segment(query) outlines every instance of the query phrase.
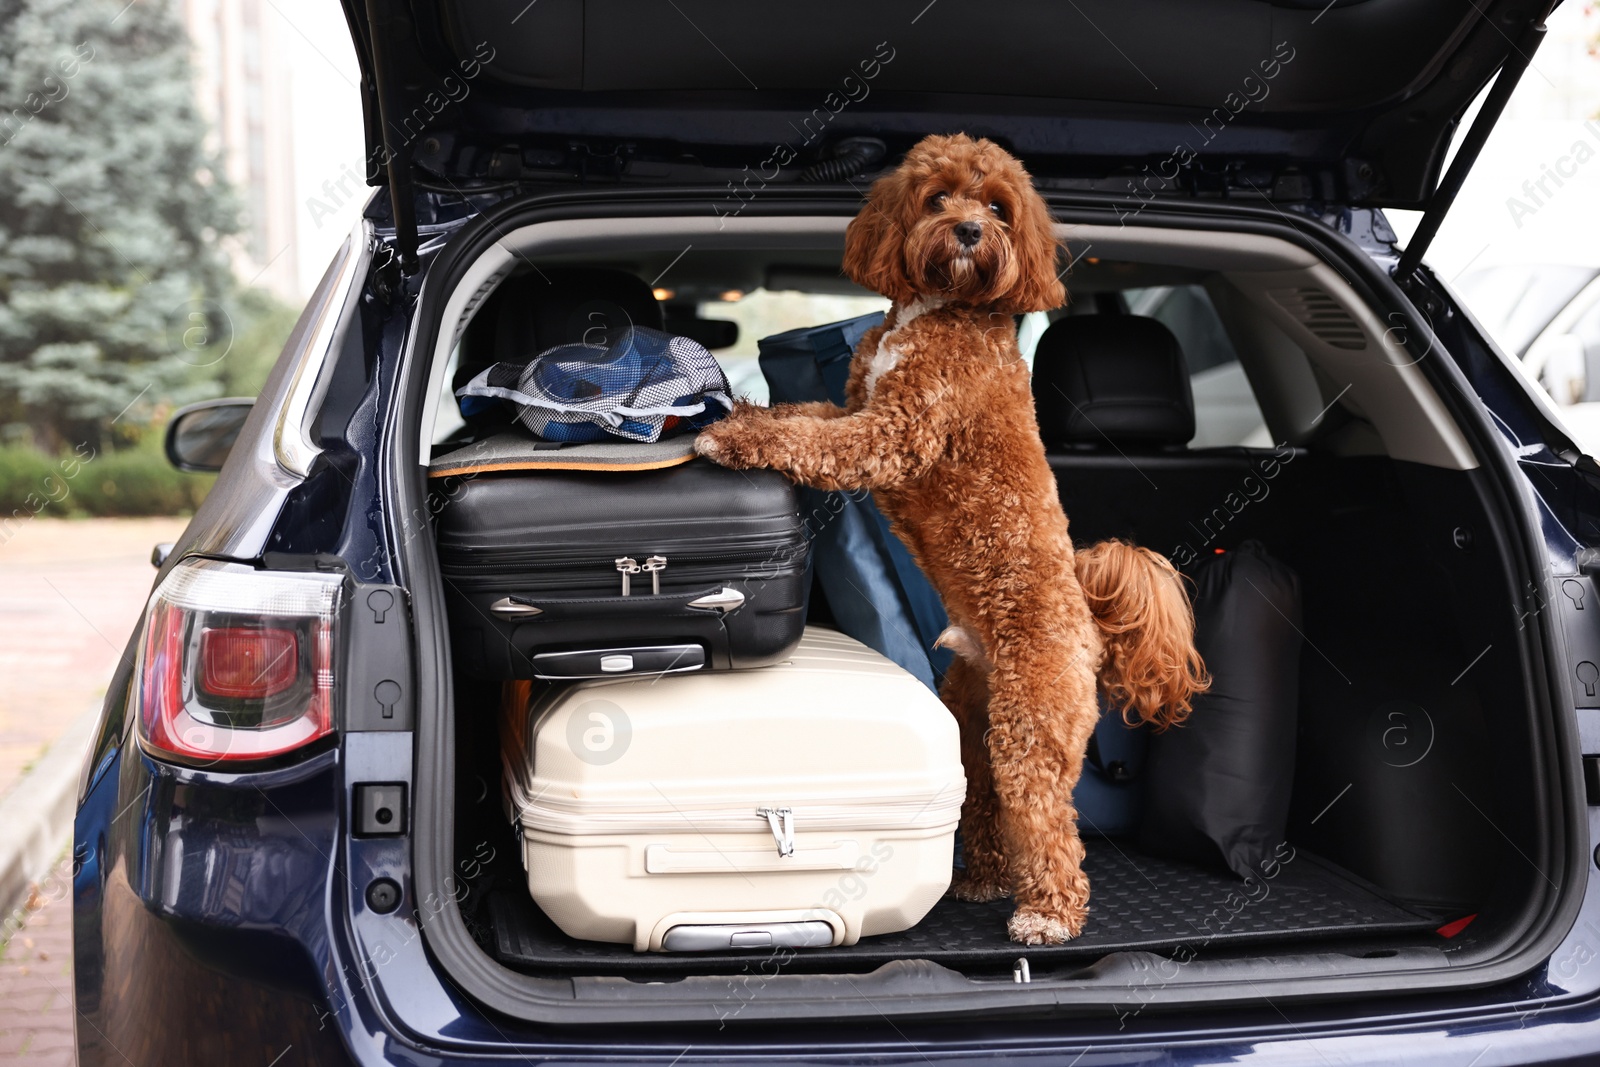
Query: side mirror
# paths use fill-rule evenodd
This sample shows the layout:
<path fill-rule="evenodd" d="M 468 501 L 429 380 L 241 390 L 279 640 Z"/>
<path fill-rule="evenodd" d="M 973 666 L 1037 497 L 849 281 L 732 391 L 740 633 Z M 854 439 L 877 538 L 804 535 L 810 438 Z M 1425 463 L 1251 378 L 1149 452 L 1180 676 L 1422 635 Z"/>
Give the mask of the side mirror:
<path fill-rule="evenodd" d="M 245 421 L 253 407 L 254 400 L 247 398 L 224 398 L 188 405 L 177 411 L 167 426 L 164 451 L 170 463 L 181 471 L 214 473 L 222 468 Z"/>

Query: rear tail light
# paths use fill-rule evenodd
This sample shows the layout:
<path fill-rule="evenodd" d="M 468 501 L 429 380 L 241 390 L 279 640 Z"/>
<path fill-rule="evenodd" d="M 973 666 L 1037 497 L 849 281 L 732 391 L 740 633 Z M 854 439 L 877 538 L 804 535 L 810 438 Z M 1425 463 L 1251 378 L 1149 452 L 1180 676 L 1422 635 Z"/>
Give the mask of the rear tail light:
<path fill-rule="evenodd" d="M 199 560 L 174 567 L 151 597 L 138 666 L 139 732 L 146 746 L 156 753 L 189 762 L 212 763 L 261 759 L 289 752 L 332 733 L 338 609 L 343 579 L 334 574 L 260 571 L 238 564 Z"/>
<path fill-rule="evenodd" d="M 228 698 L 266 699 L 292 687 L 299 677 L 299 635 L 295 629 L 272 626 L 228 626 L 202 629 L 200 652 L 200 687 L 205 694 Z"/>

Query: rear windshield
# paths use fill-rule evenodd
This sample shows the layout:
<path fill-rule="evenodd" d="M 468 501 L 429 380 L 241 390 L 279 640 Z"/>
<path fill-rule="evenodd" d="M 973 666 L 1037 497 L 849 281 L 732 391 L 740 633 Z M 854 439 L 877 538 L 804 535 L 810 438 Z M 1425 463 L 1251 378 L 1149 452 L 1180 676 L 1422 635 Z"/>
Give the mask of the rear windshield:
<path fill-rule="evenodd" d="M 1075 295 L 1074 308 L 1104 305 L 1106 295 L 1124 312 L 1156 318 L 1172 330 L 1182 347 L 1190 371 L 1197 431 L 1189 445 L 1193 448 L 1240 446 L 1270 447 L 1273 442 L 1237 354 L 1204 287 L 1196 283 L 1127 289 L 1090 299 Z M 690 304 L 699 318 L 732 322 L 739 328 L 735 343 L 712 350 L 725 370 L 735 395 L 759 404 L 769 404 L 769 390 L 757 361 L 759 339 L 793 329 L 840 321 L 887 310 L 889 301 L 877 296 L 760 289 L 747 291 L 729 290 L 718 298 Z M 1035 344 L 1053 317 L 1051 313 L 1024 315 L 1019 324 L 1019 342 L 1030 367 Z M 463 424 L 448 388 L 440 400 L 433 438 L 435 444 L 461 429 Z"/>

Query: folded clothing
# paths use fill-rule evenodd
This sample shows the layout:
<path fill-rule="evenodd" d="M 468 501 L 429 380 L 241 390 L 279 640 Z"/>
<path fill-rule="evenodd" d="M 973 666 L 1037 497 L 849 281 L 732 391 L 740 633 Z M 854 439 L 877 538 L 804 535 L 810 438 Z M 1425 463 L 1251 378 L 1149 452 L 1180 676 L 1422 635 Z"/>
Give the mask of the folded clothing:
<path fill-rule="evenodd" d="M 618 439 L 647 442 L 704 428 L 732 409 L 730 389 L 723 370 L 709 351 L 691 339 L 632 325 L 594 332 L 595 342 L 564 344 L 545 350 L 525 364 L 501 361 L 487 368 L 456 392 L 458 397 L 505 401 L 517 409 L 517 421 L 533 434 L 547 441 L 582 443 Z"/>

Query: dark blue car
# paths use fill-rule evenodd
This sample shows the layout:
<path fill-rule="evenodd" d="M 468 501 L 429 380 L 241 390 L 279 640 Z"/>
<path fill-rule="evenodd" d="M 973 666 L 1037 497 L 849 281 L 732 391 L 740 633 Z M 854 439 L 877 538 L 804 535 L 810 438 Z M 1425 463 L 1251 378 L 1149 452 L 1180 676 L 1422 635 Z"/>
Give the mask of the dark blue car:
<path fill-rule="evenodd" d="M 1600 765 L 1600 467 L 1575 445 L 1546 399 L 1481 331 L 1420 256 L 1543 33 L 1544 4 L 1522 0 L 1247 0 L 758 5 L 702 0 L 641 4 L 589 0 L 345 0 L 362 68 L 373 201 L 318 287 L 260 397 L 185 408 L 168 432 L 175 462 L 222 473 L 180 542 L 162 557 L 155 594 L 111 686 L 81 787 L 73 849 L 78 1062 L 87 1065 L 791 1061 L 928 1065 L 1014 1057 L 1041 1064 L 1204 1062 L 1477 1064 L 1591 1062 L 1600 1057 L 1600 873 L 1594 853 Z M 459 670 L 432 528 L 453 487 L 429 468 L 476 432 L 451 395 L 468 370 L 542 349 L 598 302 L 644 286 L 664 329 L 704 340 L 743 392 L 760 395 L 755 338 L 880 307 L 838 273 L 844 230 L 868 183 L 928 131 L 994 137 L 1025 161 L 1062 225 L 1070 306 L 1019 324 L 1027 351 L 1075 315 L 1157 318 L 1179 339 L 1190 373 L 1181 384 L 1125 383 L 1135 401 L 1193 406 L 1195 435 L 1133 447 L 1102 435 L 1046 442 L 1076 538 L 1131 537 L 1188 564 L 1255 539 L 1295 569 L 1305 597 L 1291 799 L 1279 862 L 1254 880 L 1153 855 L 1135 836 L 1091 843 L 1096 891 L 1085 936 L 1057 949 L 1010 944 L 1001 921 L 949 922 L 840 949 L 653 955 L 564 939 L 530 905 L 515 832 L 502 811 L 497 688 Z M 1416 239 L 1401 252 L 1381 208 L 1423 209 Z"/>

